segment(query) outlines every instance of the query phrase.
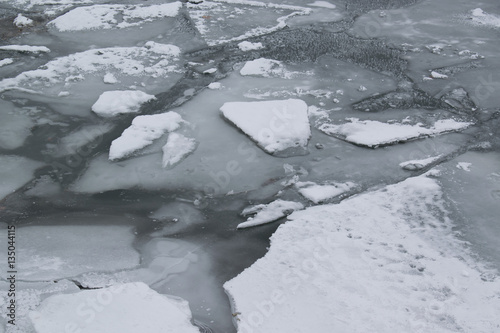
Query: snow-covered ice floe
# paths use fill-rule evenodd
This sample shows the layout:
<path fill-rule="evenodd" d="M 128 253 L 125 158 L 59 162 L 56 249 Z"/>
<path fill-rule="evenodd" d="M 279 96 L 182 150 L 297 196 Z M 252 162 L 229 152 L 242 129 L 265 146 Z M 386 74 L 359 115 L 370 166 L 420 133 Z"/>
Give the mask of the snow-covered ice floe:
<path fill-rule="evenodd" d="M 496 15 L 488 13 L 487 13 L 480 8 L 475 8 L 477 9 L 472 10 L 470 14 L 467 18 L 468 18 L 470 23 L 474 24 L 472 25 L 491 27 L 496 28 L 500 28 L 500 15 Z"/>
<path fill-rule="evenodd" d="M 254 60 L 246 62 L 240 71 L 240 74 L 244 76 L 251 76 L 274 77 L 291 78 L 293 74 L 286 70 L 282 62 L 276 60 L 263 58 L 259 58 Z"/>
<path fill-rule="evenodd" d="M 349 118 L 347 123 L 338 125 L 327 123 L 323 124 L 318 128 L 323 132 L 357 145 L 373 148 L 380 146 L 389 145 L 425 137 L 442 134 L 448 132 L 463 130 L 473 124 L 469 122 L 460 122 L 453 119 L 444 119 L 436 121 L 430 128 L 425 127 L 421 124 L 386 123 L 377 121 L 367 120 L 360 120 L 356 118 Z"/>
<path fill-rule="evenodd" d="M 159 138 L 167 132 L 172 132 L 179 128 L 184 121 L 178 113 L 170 111 L 166 113 L 153 115 L 145 115 L 136 117 L 132 122 L 131 126 L 124 131 L 121 136 L 113 141 L 110 148 L 109 155 L 109 160 L 117 160 L 125 157 L 153 143 L 153 141 Z"/>
<path fill-rule="evenodd" d="M 332 332 L 494 332 L 500 324 L 500 279 L 485 281 L 483 273 L 485 268 L 473 260 L 465 246 L 452 232 L 453 222 L 448 218 L 441 188 L 436 179 L 420 176 L 345 200 L 341 203 L 311 207 L 288 216 L 289 221 L 280 226 L 272 238 L 269 252 L 262 258 L 235 278 L 225 283 L 224 287 L 233 302 L 233 310 L 239 333 L 258 332 L 325 332 L 325 328 Z"/>
<path fill-rule="evenodd" d="M 271 154 L 275 154 L 290 148 L 305 148 L 311 135 L 307 109 L 307 105 L 304 101 L 296 99 L 289 99 L 287 100 L 261 101 L 255 102 L 229 102 L 224 104 L 220 109 L 223 117 L 236 126 L 258 144 L 262 149 Z"/>
<path fill-rule="evenodd" d="M 430 165 L 441 158 L 441 155 L 437 156 L 416 160 L 411 160 L 403 162 L 402 162 L 398 165 L 403 169 L 411 171 L 420 170 Z"/>
<path fill-rule="evenodd" d="M 131 226 L 107 225 L 100 226 L 90 225 L 50 225 L 48 226 L 25 226 L 16 228 L 18 255 L 18 278 L 30 281 L 36 281 L 53 280 L 75 276 L 89 271 L 106 271 L 111 272 L 117 270 L 134 268 L 139 265 L 140 261 L 139 253 L 132 247 L 135 239 Z M 3 279 L 7 276 L 6 268 L 2 268 L 0 272 Z M 6 260 L 7 252 L 1 252 L 0 257 Z M 3 237 L 7 237 L 7 230 L 0 230 Z"/>
<path fill-rule="evenodd" d="M 183 160 L 187 156 L 193 152 L 196 148 L 196 140 L 191 138 L 186 137 L 181 134 L 175 133 L 170 133 L 168 137 L 167 142 L 162 149 L 163 153 L 162 164 L 164 168 L 171 166 L 173 166 Z"/>
<path fill-rule="evenodd" d="M 298 15 L 306 15 L 310 13 L 311 9 L 305 7 L 248 0 L 216 0 L 196 3 L 187 2 L 187 7 L 190 15 L 200 33 L 205 39 L 208 45 L 214 45 L 241 40 L 270 33 L 285 28 L 287 24 L 288 19 Z M 225 24 L 219 24 L 223 20 Z M 229 25 L 231 29 L 225 28 Z"/>
<path fill-rule="evenodd" d="M 13 63 L 15 61 L 11 58 L 5 58 L 1 60 L 0 61 L 0 67 L 8 65 Z"/>
<path fill-rule="evenodd" d="M 304 209 L 304 205 L 298 202 L 286 201 L 278 199 L 268 204 L 262 204 L 254 206 L 249 207 L 243 210 L 242 215 L 246 216 L 254 214 L 256 215 L 248 218 L 246 222 L 238 224 L 237 228 L 239 229 L 251 227 L 272 222 L 286 216 L 294 211 Z"/>
<path fill-rule="evenodd" d="M 21 28 L 33 25 L 34 21 L 31 19 L 21 14 L 17 14 L 19 15 L 14 19 L 13 23 L 16 27 Z"/>
<path fill-rule="evenodd" d="M 263 44 L 260 42 L 253 43 L 248 41 L 244 41 L 237 44 L 240 50 L 246 52 L 246 51 L 257 50 L 264 48 Z"/>
<path fill-rule="evenodd" d="M 351 182 L 341 183 L 335 183 L 320 185 L 313 182 L 296 182 L 295 185 L 301 195 L 308 199 L 316 204 L 332 198 L 337 197 L 351 190 L 356 187 L 356 184 Z"/>
<path fill-rule="evenodd" d="M 181 2 L 169 3 L 145 6 L 141 5 L 121 5 L 117 4 L 109 5 L 98 5 L 78 7 L 55 19 L 47 24 L 53 27 L 60 31 L 76 31 L 98 29 L 119 29 L 137 26 L 141 24 L 165 17 L 175 17 L 178 13 L 182 6 Z"/>
<path fill-rule="evenodd" d="M 50 49 L 44 46 L 40 46 L 20 45 L 2 45 L 4 46 L 0 46 L 0 51 L 13 51 L 29 53 L 46 53 L 50 52 Z"/>
<path fill-rule="evenodd" d="M 191 323 L 191 312 L 187 302 L 182 299 L 164 296 L 149 288 L 146 284 L 139 282 L 131 283 L 117 284 L 107 288 L 83 291 L 76 293 L 49 296 L 35 311 L 30 312 L 29 316 L 37 333 L 66 333 L 71 331 L 85 333 L 106 333 L 110 332 L 133 333 L 139 332 L 148 333 L 163 333 L 167 332 L 186 333 L 199 333 L 198 328 Z"/>
<path fill-rule="evenodd" d="M 103 117 L 111 117 L 120 114 L 131 113 L 135 113 L 139 112 L 140 107 L 142 104 L 155 99 L 155 96 L 136 90 L 125 90 L 121 91 L 107 91 L 101 94 L 97 101 L 96 101 L 92 107 L 92 111 Z"/>
<path fill-rule="evenodd" d="M 0 81 L 0 91 L 16 89 L 37 93 L 49 93 L 56 96 L 64 89 L 80 81 L 85 80 L 86 75 L 104 72 L 112 72 L 135 77 L 149 76 L 154 78 L 166 77 L 171 73 L 180 70 L 175 62 L 180 54 L 180 50 L 177 46 L 166 44 L 161 44 L 150 41 L 141 47 L 114 47 L 89 50 L 54 59 L 38 69 L 24 72 L 13 78 L 7 78 Z"/>

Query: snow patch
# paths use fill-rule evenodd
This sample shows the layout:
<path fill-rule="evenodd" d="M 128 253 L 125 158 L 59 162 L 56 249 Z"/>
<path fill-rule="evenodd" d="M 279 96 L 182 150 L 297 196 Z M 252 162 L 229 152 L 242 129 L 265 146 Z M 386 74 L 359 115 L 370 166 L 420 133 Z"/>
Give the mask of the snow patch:
<path fill-rule="evenodd" d="M 33 25 L 34 21 L 31 19 L 22 15 L 23 14 L 18 14 L 18 16 L 14 19 L 13 24 L 17 27 L 21 28 Z"/>
<path fill-rule="evenodd" d="M 406 161 L 399 164 L 400 167 L 406 170 L 413 171 L 420 170 L 435 162 L 436 161 L 441 158 L 441 154 L 440 156 L 431 157 L 423 159 Z"/>
<path fill-rule="evenodd" d="M 317 204 L 324 201 L 341 195 L 353 189 L 357 185 L 351 182 L 341 183 L 330 183 L 332 184 L 319 185 L 313 182 L 296 182 L 295 186 L 298 190 L 300 194 L 309 200 Z"/>
<path fill-rule="evenodd" d="M 237 44 L 240 50 L 245 52 L 247 51 L 263 49 L 264 47 L 261 42 L 253 43 L 248 41 L 244 41 Z"/>
<path fill-rule="evenodd" d="M 14 51 L 28 53 L 46 53 L 50 52 L 50 49 L 44 46 L 40 46 L 20 45 L 3 45 L 5 46 L 0 46 L 0 50 L 7 51 Z"/>
<path fill-rule="evenodd" d="M 244 66 L 240 69 L 240 74 L 244 76 L 251 76 L 274 77 L 291 78 L 291 73 L 285 70 L 285 68 L 282 62 L 275 60 L 263 58 L 259 58 L 251 61 L 246 62 Z"/>
<path fill-rule="evenodd" d="M 459 169 L 469 172 L 471 171 L 470 168 L 472 165 L 472 163 L 466 162 L 461 162 L 457 163 L 456 167 Z"/>
<path fill-rule="evenodd" d="M 141 91 L 133 90 L 126 90 L 124 91 L 107 91 L 101 94 L 97 101 L 92 105 L 92 111 L 101 116 L 106 117 L 111 117 L 119 114 L 134 113 L 139 112 L 140 106 L 144 103 L 156 99 L 154 95 L 147 94 Z"/>
<path fill-rule="evenodd" d="M 167 142 L 162 148 L 163 154 L 163 167 L 165 168 L 177 164 L 196 149 L 196 139 L 188 138 L 180 134 L 176 133 L 170 133 L 168 137 Z"/>
<path fill-rule="evenodd" d="M 329 2 L 325 1 L 316 1 L 307 5 L 311 6 L 325 8 L 331 9 L 335 9 L 336 7 L 337 6 Z"/>

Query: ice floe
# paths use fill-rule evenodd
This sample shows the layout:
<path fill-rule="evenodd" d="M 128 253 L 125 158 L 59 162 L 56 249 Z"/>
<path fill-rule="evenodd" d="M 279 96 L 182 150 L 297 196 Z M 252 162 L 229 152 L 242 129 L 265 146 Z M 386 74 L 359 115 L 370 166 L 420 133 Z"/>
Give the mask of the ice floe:
<path fill-rule="evenodd" d="M 244 216 L 255 214 L 255 216 L 248 218 L 246 222 L 238 224 L 237 228 L 239 229 L 251 227 L 272 222 L 277 220 L 290 214 L 294 211 L 304 209 L 304 205 L 302 203 L 290 201 L 286 201 L 279 199 L 267 204 L 262 204 L 245 208 L 241 214 Z"/>
<path fill-rule="evenodd" d="M 4 46 L 0 46 L 0 51 L 14 51 L 28 53 L 46 53 L 50 52 L 50 49 L 44 46 L 40 46 L 20 45 L 2 45 Z"/>
<path fill-rule="evenodd" d="M 480 26 L 485 26 L 489 27 L 500 28 L 500 16 L 488 13 L 487 13 L 480 8 L 475 8 L 477 9 L 472 10 L 470 16 L 468 16 L 469 19 L 472 24 Z"/>
<path fill-rule="evenodd" d="M 140 255 L 133 247 L 135 236 L 130 226 L 116 225 L 40 225 L 17 227 L 16 232 L 17 239 L 16 244 L 18 256 L 18 278 L 28 281 L 45 281 L 71 277 L 84 273 L 94 271 L 104 271 L 111 272 L 117 270 L 135 268 L 140 262 Z M 0 272 L 3 279 L 6 275 L 7 271 L 5 267 Z M 3 237 L 7 238 L 7 230 L 0 230 Z M 7 252 L 1 252 L 0 257 L 6 260 Z M 87 220 L 88 223 L 96 223 L 96 218 L 92 216 L 92 220 Z M 66 217 L 65 221 L 70 220 Z"/>
<path fill-rule="evenodd" d="M 132 122 L 131 126 L 124 131 L 121 136 L 113 141 L 110 148 L 109 155 L 109 160 L 115 160 L 123 158 L 153 143 L 153 141 L 159 138 L 165 133 L 174 131 L 179 128 L 184 121 L 178 113 L 172 111 L 167 113 L 152 115 L 145 115 L 136 117 Z"/>
<path fill-rule="evenodd" d="M 67 156 L 75 154 L 79 154 L 86 156 L 91 150 L 91 148 L 85 147 L 90 144 L 96 145 L 102 142 L 102 137 L 108 132 L 113 129 L 114 125 L 107 123 L 101 123 L 97 124 L 83 126 L 73 131 L 61 138 L 55 146 L 51 146 L 49 151 L 52 156 Z"/>
<path fill-rule="evenodd" d="M 154 333 L 166 332 L 191 333 L 199 333 L 198 328 L 191 323 L 191 312 L 187 302 L 179 298 L 162 295 L 151 289 L 146 284 L 139 282 L 131 283 L 117 284 L 107 288 L 92 290 L 81 291 L 77 293 L 51 296 L 44 300 L 35 311 L 30 312 L 29 316 L 37 333 L 65 333 L 70 331 L 92 333 L 118 332 L 129 333 L 135 332 Z"/>
<path fill-rule="evenodd" d="M 13 63 L 14 61 L 14 59 L 10 58 L 5 58 L 1 60 L 0 61 L 0 67 L 8 65 Z"/>
<path fill-rule="evenodd" d="M 348 199 L 338 204 L 311 207 L 288 216 L 289 221 L 281 225 L 272 237 L 269 252 L 249 268 L 223 286 L 233 302 L 234 321 L 240 332 L 320 332 L 325 331 L 360 332 L 373 331 L 380 332 L 401 331 L 424 332 L 485 332 L 494 331 L 500 322 L 497 314 L 500 310 L 500 283 L 498 279 L 485 282 L 482 267 L 473 261 L 460 240 L 452 233 L 453 223 L 447 218 L 441 189 L 436 180 L 422 176 L 414 178 Z"/>
<path fill-rule="evenodd" d="M 165 17 L 173 17 L 177 15 L 182 5 L 180 1 L 171 3 L 152 5 L 147 6 L 141 5 L 121 5 L 117 4 L 107 5 L 98 5 L 78 7 L 55 19 L 47 24 L 53 27 L 60 31 L 75 31 L 99 29 L 120 29 L 137 26 L 158 19 Z"/>
<path fill-rule="evenodd" d="M 144 103 L 156 99 L 155 96 L 136 90 L 124 90 L 122 91 L 107 91 L 101 94 L 97 101 L 92 105 L 92 111 L 101 116 L 106 117 L 111 117 L 119 114 L 134 113 L 139 112 L 140 106 Z"/>
<path fill-rule="evenodd" d="M 433 156 L 435 157 L 424 158 L 426 159 L 411 160 L 403 162 L 402 162 L 398 165 L 403 169 L 411 171 L 420 170 L 430 165 L 441 158 L 441 156 Z"/>
<path fill-rule="evenodd" d="M 7 155 L 0 155 L 0 200 L 4 199 L 8 195 L 19 189 L 33 178 L 35 170 L 44 165 L 43 163 L 25 158 L 26 157 Z"/>
<path fill-rule="evenodd" d="M 385 145 L 389 145 L 429 136 L 437 135 L 449 132 L 462 130 L 472 125 L 470 122 L 460 122 L 453 119 L 444 119 L 436 121 L 430 128 L 423 127 L 421 123 L 413 125 L 401 123 L 386 123 L 377 121 L 367 120 L 362 121 L 356 118 L 349 118 L 347 123 L 339 125 L 325 123 L 318 128 L 325 133 L 355 144 L 372 148 Z"/>
<path fill-rule="evenodd" d="M 459 169 L 469 172 L 471 171 L 470 168 L 472 165 L 472 163 L 468 162 L 458 162 L 456 166 Z"/>
<path fill-rule="evenodd" d="M 272 154 L 280 152 L 290 148 L 305 148 L 311 135 L 307 110 L 308 107 L 304 101 L 296 99 L 290 99 L 286 100 L 265 101 L 251 102 L 229 102 L 224 104 L 220 109 L 223 116 L 246 134 L 267 152 Z"/>
<path fill-rule="evenodd" d="M 170 133 L 168 137 L 167 142 L 162 148 L 163 154 L 162 164 L 164 168 L 167 167 L 173 166 L 178 163 L 191 153 L 196 149 L 196 139 L 188 138 L 180 134 L 176 133 Z"/>
<path fill-rule="evenodd" d="M 272 77 L 276 77 L 291 78 L 291 73 L 285 70 L 285 68 L 282 62 L 275 60 L 263 58 L 259 58 L 251 61 L 246 62 L 240 71 L 240 74 L 244 76 L 253 76 Z"/>
<path fill-rule="evenodd" d="M 150 41 L 141 47 L 114 47 L 89 50 L 54 59 L 38 69 L 24 72 L 13 78 L 7 78 L 0 81 L 0 91 L 16 89 L 38 93 L 42 92 L 57 96 L 63 89 L 67 89 L 77 82 L 84 80 L 90 74 L 96 74 L 102 72 L 115 73 L 135 77 L 149 76 L 154 78 L 167 77 L 170 73 L 180 71 L 175 62 L 180 54 L 180 49 L 173 45 L 161 44 Z"/>
<path fill-rule="evenodd" d="M 301 195 L 308 199 L 316 204 L 341 195 L 353 189 L 357 185 L 351 182 L 341 183 L 335 183 L 320 185 L 313 182 L 296 182 L 295 185 Z"/>
<path fill-rule="evenodd" d="M 334 9 L 336 8 L 336 5 L 331 3 L 332 2 L 324 1 L 316 1 L 312 3 L 307 4 L 310 6 L 323 8 Z"/>
<path fill-rule="evenodd" d="M 197 29 L 205 39 L 208 45 L 214 45 L 241 40 L 270 33 L 285 28 L 287 24 L 287 20 L 298 15 L 307 15 L 312 11 L 305 7 L 246 0 L 216 0 L 214 1 L 205 1 L 198 3 L 187 3 L 189 14 L 193 20 Z M 225 28 L 229 25 L 231 29 Z"/>

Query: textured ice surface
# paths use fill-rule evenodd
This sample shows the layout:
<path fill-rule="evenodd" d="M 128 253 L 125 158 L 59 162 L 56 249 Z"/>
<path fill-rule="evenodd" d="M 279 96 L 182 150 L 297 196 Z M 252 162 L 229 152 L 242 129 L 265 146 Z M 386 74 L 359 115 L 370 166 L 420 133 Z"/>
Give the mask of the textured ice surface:
<path fill-rule="evenodd" d="M 435 157 L 430 157 L 423 159 L 406 161 L 399 164 L 399 166 L 406 170 L 413 171 L 422 169 L 430 165 L 435 162 L 441 158 L 441 156 L 433 156 Z"/>
<path fill-rule="evenodd" d="M 269 153 L 276 153 L 287 149 L 296 147 L 305 148 L 311 135 L 307 113 L 307 104 L 301 100 L 293 99 L 278 101 L 244 102 L 235 102 L 225 103 L 221 108 L 222 115 L 228 120 L 250 137 L 263 149 Z"/>
<path fill-rule="evenodd" d="M 132 246 L 135 238 L 132 228 L 128 226 L 112 225 L 97 225 L 56 225 L 28 226 L 16 228 L 16 244 L 18 259 L 18 278 L 27 281 L 45 281 L 71 277 L 87 272 L 98 271 L 114 271 L 122 269 L 128 269 L 136 267 L 140 261 L 139 253 Z M 7 274 L 5 266 L 0 272 L 1 277 L 5 278 Z M 2 237 L 7 238 L 7 230 L 0 230 Z M 5 251 L 0 253 L 0 257 L 7 260 Z M 96 222 L 95 218 L 87 222 Z"/>
<path fill-rule="evenodd" d="M 82 291 L 78 293 L 52 296 L 44 300 L 37 310 L 30 313 L 29 315 L 37 333 L 67 333 L 69 327 L 83 333 L 127 332 L 162 333 L 166 332 L 195 333 L 200 332 L 191 322 L 191 313 L 188 303 L 182 299 L 169 297 L 159 294 L 143 283 L 137 283 L 118 284 L 103 289 Z"/>
<path fill-rule="evenodd" d="M 441 189 L 437 181 L 423 176 L 385 187 L 381 190 L 363 194 L 334 205 L 317 206 L 293 213 L 272 237 L 270 250 L 265 256 L 224 286 L 233 301 L 238 332 L 272 332 L 291 331 L 300 332 L 323 331 L 325 327 L 334 331 L 406 331 L 421 332 L 492 331 L 499 323 L 500 301 L 497 296 L 500 290 L 500 282 L 482 280 L 482 268 L 475 263 L 459 241 L 452 233 L 453 222 L 447 218 Z"/>
<path fill-rule="evenodd" d="M 168 137 L 167 142 L 162 148 L 163 154 L 163 167 L 173 166 L 183 160 L 187 156 L 193 152 L 196 148 L 196 142 L 194 139 L 185 137 L 181 134 L 175 133 L 170 133 Z"/>
<path fill-rule="evenodd" d="M 154 95 L 147 94 L 141 91 L 135 90 L 124 90 L 122 91 L 107 91 L 101 94 L 96 102 L 92 105 L 92 111 L 103 117 L 111 117 L 120 114 L 131 113 L 135 113 L 139 112 L 140 106 L 144 103 L 155 99 Z"/>
<path fill-rule="evenodd" d="M 0 200 L 6 197 L 6 196 L 20 188 L 32 179 L 34 174 L 34 171 L 43 165 L 43 163 L 25 158 L 25 157 L 9 155 L 0 155 Z"/>
<path fill-rule="evenodd" d="M 171 3 L 147 6 L 135 5 L 99 5 L 78 7 L 59 17 L 48 23 L 49 26 L 53 26 L 60 31 L 73 31 L 99 29 L 121 29 L 140 25 L 158 19 L 165 17 L 172 17 L 177 15 L 182 5 L 179 1 Z"/>
<path fill-rule="evenodd" d="M 313 182 L 298 182 L 294 185 L 298 188 L 299 193 L 306 198 L 317 204 L 324 201 L 341 195 L 353 189 L 357 185 L 351 182 L 341 183 L 324 184 L 320 185 Z"/>

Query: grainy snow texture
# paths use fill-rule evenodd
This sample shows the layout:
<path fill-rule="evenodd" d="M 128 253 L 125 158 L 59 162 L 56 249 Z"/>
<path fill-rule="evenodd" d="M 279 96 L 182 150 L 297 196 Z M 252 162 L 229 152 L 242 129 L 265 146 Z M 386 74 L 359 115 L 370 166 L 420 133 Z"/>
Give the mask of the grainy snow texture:
<path fill-rule="evenodd" d="M 115 160 L 123 158 L 153 143 L 153 141 L 159 138 L 167 132 L 172 132 L 179 128 L 184 121 L 178 113 L 172 112 L 168 112 L 163 114 L 137 116 L 132 122 L 131 126 L 124 131 L 121 136 L 113 141 L 110 148 L 109 155 L 109 160 Z"/>
<path fill-rule="evenodd" d="M 353 189 L 357 185 L 351 182 L 341 183 L 336 183 L 326 184 L 320 185 L 313 182 L 297 182 L 295 185 L 301 195 L 316 204 L 341 195 Z"/>
<path fill-rule="evenodd" d="M 141 332 L 146 333 L 199 333 L 198 328 L 191 324 L 191 313 L 187 302 L 181 299 L 167 297 L 156 292 L 143 283 L 138 282 L 134 283 L 117 284 L 108 288 L 82 291 L 77 293 L 52 296 L 44 300 L 36 311 L 32 311 L 29 315 L 37 333 L 65 333 L 70 332 L 68 328 L 76 332 L 87 333 L 109 333 L 113 332 L 130 333 Z"/>
<path fill-rule="evenodd" d="M 141 91 L 133 90 L 125 90 L 123 91 L 109 91 L 102 93 L 92 107 L 92 111 L 101 116 L 106 117 L 110 117 L 118 115 L 118 114 L 135 113 L 139 112 L 140 106 L 144 103 L 155 99 L 154 95 L 147 94 Z"/>
<path fill-rule="evenodd" d="M 7 51 L 14 51 L 28 53 L 46 53 L 50 52 L 50 49 L 44 46 L 40 46 L 20 45 L 2 45 L 4 46 L 0 46 L 0 50 Z"/>
<path fill-rule="evenodd" d="M 49 26 L 53 26 L 58 30 L 63 32 L 70 31 L 92 30 L 103 29 L 120 29 L 137 26 L 158 19 L 165 17 L 173 17 L 177 15 L 182 6 L 181 2 L 175 2 L 171 3 L 147 6 L 135 5 L 99 5 L 78 7 L 59 17 L 48 23 Z"/>
<path fill-rule="evenodd" d="M 243 210 L 242 215 L 244 216 L 251 215 L 255 214 L 255 216 L 248 218 L 246 222 L 238 224 L 237 228 L 239 229 L 257 226 L 263 224 L 269 223 L 284 217 L 294 211 L 303 209 L 304 205 L 298 202 L 280 200 L 280 199 L 267 204 L 263 204 L 249 207 Z"/>
<path fill-rule="evenodd" d="M 347 123 L 339 125 L 325 123 L 318 128 L 325 133 L 331 135 L 338 137 L 355 144 L 372 148 L 385 145 L 389 145 L 429 136 L 437 135 L 453 131 L 459 131 L 468 127 L 473 124 L 466 122 L 461 122 L 451 119 L 437 120 L 433 126 L 429 128 L 425 127 L 420 124 L 413 125 L 400 123 L 385 123 L 377 121 L 368 120 L 362 121 L 356 118 L 350 118 Z"/>
<path fill-rule="evenodd" d="M 452 233 L 453 223 L 448 219 L 443 206 L 442 194 L 438 181 L 422 176 L 345 200 L 339 204 L 312 207 L 288 216 L 289 221 L 280 226 L 272 237 L 269 253 L 224 286 L 234 304 L 235 322 L 240 333 L 255 332 L 423 332 L 494 332 L 500 324 L 498 314 L 500 310 L 500 280 L 484 281 L 480 266 L 473 263 L 464 246 Z"/>
<path fill-rule="evenodd" d="M 223 116 L 246 134 L 267 152 L 273 154 L 287 149 L 300 147 L 305 148 L 311 135 L 307 110 L 307 106 L 304 101 L 296 99 L 290 99 L 286 100 L 267 101 L 251 102 L 229 102 L 224 104 L 220 109 Z"/>

